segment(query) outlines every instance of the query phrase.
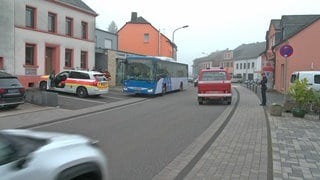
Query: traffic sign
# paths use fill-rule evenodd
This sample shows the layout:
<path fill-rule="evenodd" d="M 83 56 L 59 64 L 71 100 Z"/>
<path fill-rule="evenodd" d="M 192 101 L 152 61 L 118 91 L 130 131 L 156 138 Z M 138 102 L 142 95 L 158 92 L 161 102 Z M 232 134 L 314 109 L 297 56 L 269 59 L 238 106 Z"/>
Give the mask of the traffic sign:
<path fill-rule="evenodd" d="M 288 45 L 283 45 L 280 49 L 280 54 L 284 57 L 286 58 L 291 56 L 293 52 L 293 50 L 292 46 Z"/>

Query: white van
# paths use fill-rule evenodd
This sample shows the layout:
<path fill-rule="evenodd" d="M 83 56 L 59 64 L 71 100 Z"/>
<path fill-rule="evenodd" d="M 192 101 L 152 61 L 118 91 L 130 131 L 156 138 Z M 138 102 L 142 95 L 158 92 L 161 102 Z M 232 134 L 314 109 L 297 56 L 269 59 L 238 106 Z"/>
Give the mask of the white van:
<path fill-rule="evenodd" d="M 296 71 L 291 74 L 290 83 L 291 85 L 297 79 L 301 80 L 305 78 L 309 81 L 308 82 L 309 87 L 315 90 L 320 91 L 320 71 Z"/>

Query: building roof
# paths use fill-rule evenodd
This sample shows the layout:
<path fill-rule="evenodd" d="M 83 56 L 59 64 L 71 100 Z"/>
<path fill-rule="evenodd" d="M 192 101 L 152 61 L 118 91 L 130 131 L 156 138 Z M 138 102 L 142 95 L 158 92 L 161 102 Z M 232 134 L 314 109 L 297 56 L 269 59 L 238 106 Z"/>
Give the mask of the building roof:
<path fill-rule="evenodd" d="M 244 44 L 243 44 L 239 46 L 235 49 L 233 51 L 233 56 L 234 60 L 240 60 L 256 58 L 258 57 L 265 51 L 266 47 L 266 42 L 256 42 L 258 43 Z"/>
<path fill-rule="evenodd" d="M 90 13 L 96 15 L 98 14 L 93 10 L 86 4 L 81 0 L 57 0 L 62 3 L 67 4 L 74 7 Z"/>
<path fill-rule="evenodd" d="M 282 29 L 282 40 L 285 40 L 291 37 L 299 32 L 320 18 L 320 15 L 286 15 L 282 16 L 280 25 Z"/>
<path fill-rule="evenodd" d="M 150 23 L 141 16 L 138 17 L 137 14 L 137 12 L 132 12 L 131 15 L 131 20 L 129 21 L 118 30 L 118 32 L 122 31 L 125 27 L 126 25 L 131 24 L 136 24 L 147 25 L 151 26 L 154 30 L 160 33 L 164 38 L 168 40 L 168 41 L 173 47 L 174 48 L 176 49 L 177 47 L 172 41 L 157 29 Z"/>
<path fill-rule="evenodd" d="M 274 27 L 276 30 L 281 30 L 281 20 L 279 19 L 273 19 L 272 18 L 271 23 Z"/>
<path fill-rule="evenodd" d="M 193 61 L 194 65 L 196 63 L 206 62 L 210 62 L 209 61 L 213 63 L 213 66 L 217 66 L 219 65 L 218 63 L 222 61 L 224 61 L 224 55 L 226 52 L 230 52 L 233 50 L 226 49 L 228 50 L 224 50 L 220 51 L 218 50 L 214 52 L 213 52 L 207 56 L 199 58 L 194 59 Z M 229 58 L 228 60 L 230 60 Z"/>
<path fill-rule="evenodd" d="M 148 21 L 141 16 L 138 17 L 137 14 L 137 12 L 132 12 L 131 16 L 131 20 L 127 23 L 140 24 L 150 24 Z"/>

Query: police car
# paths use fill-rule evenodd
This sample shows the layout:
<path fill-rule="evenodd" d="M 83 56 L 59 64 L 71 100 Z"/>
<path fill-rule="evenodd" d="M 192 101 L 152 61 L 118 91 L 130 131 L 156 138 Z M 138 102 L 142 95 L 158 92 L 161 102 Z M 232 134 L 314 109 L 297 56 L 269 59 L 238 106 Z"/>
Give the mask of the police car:
<path fill-rule="evenodd" d="M 56 75 L 50 75 L 41 76 L 39 84 L 39 88 L 42 90 L 49 90 L 63 92 L 76 94 L 78 97 L 97 96 L 103 94 L 107 94 L 109 91 L 109 86 L 108 81 L 104 74 L 97 71 L 72 70 L 63 71 Z"/>

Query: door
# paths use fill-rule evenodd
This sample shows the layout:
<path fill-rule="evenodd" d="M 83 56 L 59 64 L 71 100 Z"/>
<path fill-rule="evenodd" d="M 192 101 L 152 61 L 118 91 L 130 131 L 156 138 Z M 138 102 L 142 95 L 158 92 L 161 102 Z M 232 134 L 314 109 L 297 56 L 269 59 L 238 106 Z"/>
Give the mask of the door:
<path fill-rule="evenodd" d="M 51 73 L 54 69 L 53 61 L 54 55 L 54 48 L 50 47 L 46 47 L 45 56 L 45 74 L 51 74 Z"/>
<path fill-rule="evenodd" d="M 125 81 L 125 60 L 123 59 L 116 59 L 117 64 L 116 67 L 116 86 L 122 86 L 123 84 L 124 79 Z"/>

